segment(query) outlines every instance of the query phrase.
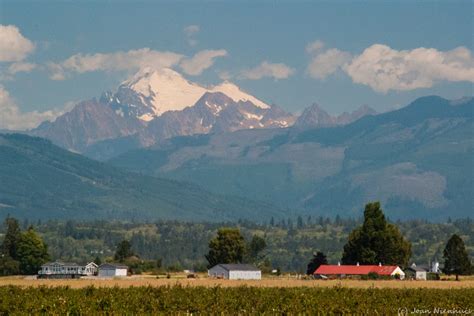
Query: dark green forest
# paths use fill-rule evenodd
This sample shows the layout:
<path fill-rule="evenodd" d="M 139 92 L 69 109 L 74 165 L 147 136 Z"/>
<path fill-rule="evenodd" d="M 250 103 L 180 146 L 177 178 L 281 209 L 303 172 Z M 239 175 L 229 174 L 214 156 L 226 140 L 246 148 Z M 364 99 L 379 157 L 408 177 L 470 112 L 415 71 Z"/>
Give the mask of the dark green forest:
<path fill-rule="evenodd" d="M 271 220 L 265 224 L 257 224 L 249 221 L 212 223 L 192 223 L 173 221 L 144 222 L 96 221 L 64 221 L 30 222 L 26 220 L 21 223 L 24 229 L 32 225 L 46 243 L 52 259 L 81 262 L 90 261 L 98 257 L 101 261 L 112 260 L 118 243 L 124 240 L 130 240 L 133 252 L 143 259 L 161 260 L 163 267 L 172 270 L 188 269 L 205 270 L 207 263 L 205 255 L 208 251 L 209 242 L 221 227 L 238 227 L 248 243 L 255 234 L 264 238 L 266 245 L 263 255 L 271 262 L 272 267 L 287 271 L 304 272 L 313 252 L 322 251 L 327 255 L 329 263 L 336 263 L 341 260 L 343 248 L 351 231 L 362 223 L 362 219 L 298 217 L 294 219 L 280 220 Z M 408 263 L 427 264 L 433 260 L 438 260 L 442 263 L 443 250 L 451 234 L 458 234 L 464 241 L 470 256 L 474 258 L 474 221 L 468 218 L 440 223 L 431 223 L 423 220 L 397 221 L 396 224 L 405 238 L 411 243 L 413 253 Z M 0 239 L 3 239 L 4 227 L 2 229 Z"/>

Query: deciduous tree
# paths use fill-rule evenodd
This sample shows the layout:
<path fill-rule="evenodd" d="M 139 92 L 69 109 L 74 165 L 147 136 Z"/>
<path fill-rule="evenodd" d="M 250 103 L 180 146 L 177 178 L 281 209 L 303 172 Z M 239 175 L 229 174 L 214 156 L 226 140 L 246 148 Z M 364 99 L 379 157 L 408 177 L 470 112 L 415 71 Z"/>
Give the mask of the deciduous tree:
<path fill-rule="evenodd" d="M 48 252 L 47 245 L 43 241 L 41 237 L 35 232 L 31 225 L 28 230 L 21 234 L 21 237 L 18 246 L 17 254 L 19 263 L 20 273 L 29 275 L 36 274 L 40 268 L 42 264 L 46 263 L 50 259 Z"/>
<path fill-rule="evenodd" d="M 209 268 L 217 264 L 237 263 L 241 263 L 243 259 L 245 253 L 246 247 L 245 240 L 241 234 L 239 229 L 233 228 L 222 228 L 218 230 L 216 237 L 210 240 L 209 245 L 209 253 L 205 256 L 209 264 L 208 265 Z"/>

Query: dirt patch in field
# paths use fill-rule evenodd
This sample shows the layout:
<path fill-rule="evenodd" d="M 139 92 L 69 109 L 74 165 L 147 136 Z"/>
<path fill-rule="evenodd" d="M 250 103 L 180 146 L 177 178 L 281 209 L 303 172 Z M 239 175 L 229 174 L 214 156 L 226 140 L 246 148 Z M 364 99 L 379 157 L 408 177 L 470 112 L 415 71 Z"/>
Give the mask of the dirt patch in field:
<path fill-rule="evenodd" d="M 68 286 L 72 288 L 80 288 L 90 286 L 100 287 L 163 286 L 168 286 L 179 285 L 183 286 L 228 287 L 245 286 L 268 287 L 333 287 L 338 286 L 356 288 L 438 288 L 442 289 L 457 288 L 474 288 L 474 280 L 470 279 L 459 281 L 411 281 L 389 280 L 314 280 L 300 280 L 287 278 L 254 280 L 222 280 L 206 278 L 194 279 L 179 279 L 177 278 L 165 279 L 153 277 L 130 277 L 118 279 L 93 279 L 49 280 L 18 277 L 4 277 L 0 279 L 0 286 L 4 286 L 13 285 L 25 287 L 30 286 Z"/>

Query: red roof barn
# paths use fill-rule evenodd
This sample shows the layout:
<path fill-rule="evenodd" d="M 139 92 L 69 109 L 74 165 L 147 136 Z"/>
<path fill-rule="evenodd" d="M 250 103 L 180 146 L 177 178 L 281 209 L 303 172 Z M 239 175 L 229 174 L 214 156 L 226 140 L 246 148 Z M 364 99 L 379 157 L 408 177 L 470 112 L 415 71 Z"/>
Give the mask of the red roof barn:
<path fill-rule="evenodd" d="M 404 278 L 405 274 L 398 266 L 367 265 L 321 265 L 314 273 L 314 275 L 335 275 L 339 276 L 344 275 L 367 275 L 370 273 L 377 273 L 378 275 L 393 276 L 399 274 L 400 278 Z"/>

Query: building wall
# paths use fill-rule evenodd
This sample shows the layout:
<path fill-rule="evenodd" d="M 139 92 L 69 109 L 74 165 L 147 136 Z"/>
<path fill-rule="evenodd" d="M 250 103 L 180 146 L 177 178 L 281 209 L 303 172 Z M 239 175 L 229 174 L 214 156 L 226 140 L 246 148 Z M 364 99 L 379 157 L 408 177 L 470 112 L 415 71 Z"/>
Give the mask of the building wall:
<path fill-rule="evenodd" d="M 219 266 L 215 266 L 208 270 L 208 273 L 209 277 L 220 277 L 225 279 L 229 279 L 229 272 L 221 267 Z"/>
<path fill-rule="evenodd" d="M 98 277 L 108 277 L 123 276 L 127 276 L 127 269 L 113 269 L 107 268 L 109 269 L 99 269 Z"/>
<path fill-rule="evenodd" d="M 261 279 L 261 271 L 230 271 L 229 274 L 229 279 L 234 279 L 251 280 L 255 279 L 257 280 Z"/>
<path fill-rule="evenodd" d="M 426 280 L 427 278 L 427 273 L 424 271 L 416 271 L 415 275 L 415 279 L 418 280 Z"/>
<path fill-rule="evenodd" d="M 404 279 L 405 278 L 405 274 L 398 266 L 391 274 L 391 276 L 394 276 L 398 274 L 400 277 L 400 279 Z"/>

